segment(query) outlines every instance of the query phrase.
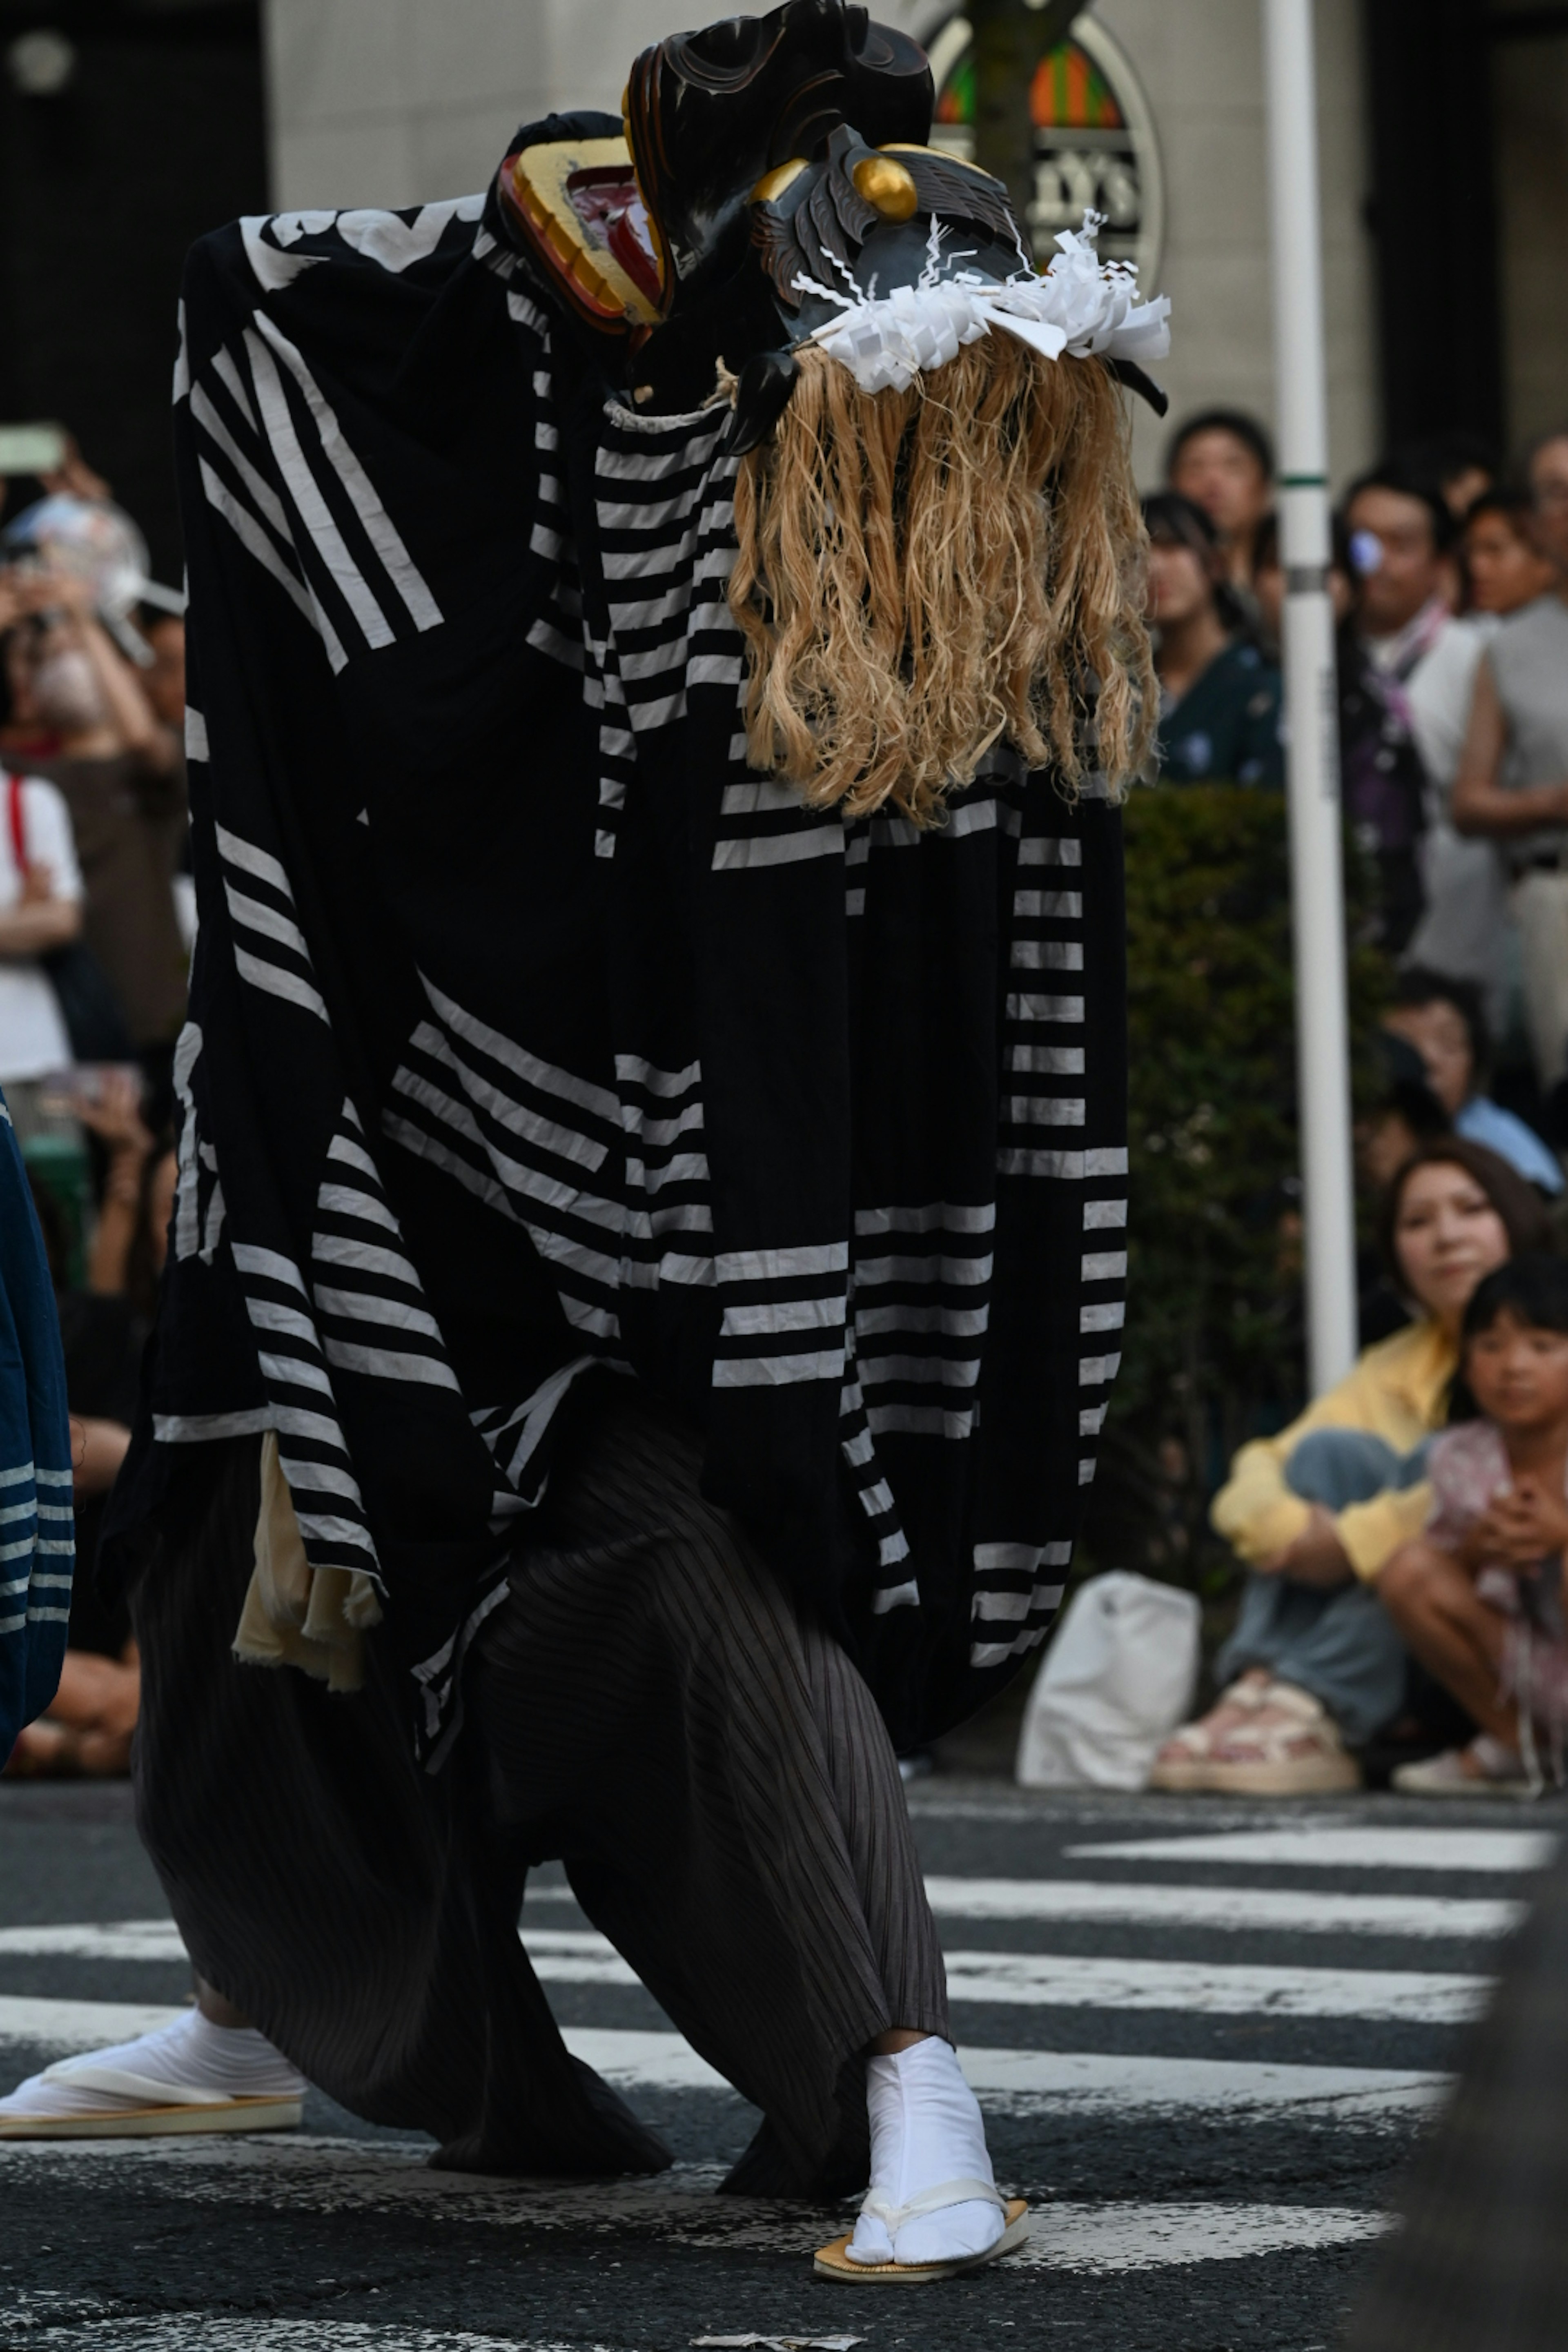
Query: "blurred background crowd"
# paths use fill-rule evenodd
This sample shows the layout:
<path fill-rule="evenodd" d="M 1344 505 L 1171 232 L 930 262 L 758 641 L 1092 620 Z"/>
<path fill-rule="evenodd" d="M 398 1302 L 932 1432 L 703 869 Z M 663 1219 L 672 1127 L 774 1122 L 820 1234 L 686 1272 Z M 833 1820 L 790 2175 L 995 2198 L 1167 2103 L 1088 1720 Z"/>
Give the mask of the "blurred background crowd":
<path fill-rule="evenodd" d="M 7 478 L 0 535 L 0 1084 L 29 1176 L 58 1305 L 75 1444 L 79 1559 L 66 1671 L 51 1716 L 24 1732 L 8 1771 L 123 1772 L 138 1705 L 136 1653 L 123 1609 L 102 1601 L 91 1573 L 104 1505 L 130 1441 L 142 1349 L 151 1323 L 174 1194 L 175 1047 L 184 1015 L 194 925 L 184 747 L 184 600 L 148 578 L 145 541 L 67 434 L 47 426 L 0 436 L 0 456 L 37 466 L 35 477 Z"/>
<path fill-rule="evenodd" d="M 1149 616 L 1161 691 L 1157 824 L 1134 795 L 1130 820 L 1133 1024 L 1131 1376 L 1112 1410 L 1114 1471 L 1091 1505 L 1090 1550 L 1189 1581 L 1214 1602 L 1213 1706 L 1177 1732 L 1153 1759 L 1153 1786 L 1263 1795 L 1326 1793 L 1386 1779 L 1409 1794 L 1518 1793 L 1542 1786 L 1538 1730 L 1562 1779 L 1563 1697 L 1546 1690 L 1565 1654 L 1558 1580 L 1564 1533 L 1563 1460 L 1542 1457 L 1544 1510 L 1516 1540 L 1489 1522 L 1451 1580 L 1432 1482 L 1447 1457 L 1433 1445 L 1450 1418 L 1503 1429 L 1469 1360 L 1486 1315 L 1541 1329 L 1532 1358 L 1568 1357 L 1567 1318 L 1555 1274 L 1568 1141 L 1568 420 L 1508 459 L 1478 435 L 1458 429 L 1394 447 L 1347 486 L 1335 514 L 1332 593 L 1364 1223 L 1360 1360 L 1348 1379 L 1306 1407 L 1292 1304 L 1300 1271 L 1294 1082 L 1269 1074 L 1289 1049 L 1280 625 L 1283 593 L 1268 435 L 1256 416 L 1221 406 L 1189 416 L 1171 435 L 1163 488 L 1146 498 Z M 1489 1589 L 1489 1562 L 1552 1563 L 1540 1588 L 1532 1698 L 1521 1699 L 1508 1626 L 1521 1587 L 1511 1570 Z M 1202 982 L 1187 1009 L 1163 974 L 1184 961 Z M 1201 1067 L 1180 1042 L 1184 1013 L 1211 1035 Z M 1518 1291 L 1491 1295 L 1510 1263 Z M 1195 1251 L 1197 1278 L 1173 1270 Z"/>
<path fill-rule="evenodd" d="M 1162 694 L 1159 761 L 1127 807 L 1131 1055 L 1131 1315 L 1078 1573 L 1130 1569 L 1194 1596 L 1217 1706 L 1159 1765 L 1168 1785 L 1330 1790 L 1458 1755 L 1509 1781 L 1506 1720 L 1494 1754 L 1465 1674 L 1384 1570 L 1423 1525 L 1426 1449 L 1447 1415 L 1468 1304 L 1485 1277 L 1556 1245 L 1568 1147 L 1568 11 L 1506 0 L 1318 0 L 1317 26 L 1331 436 L 1338 502 L 1334 570 L 1365 1353 L 1343 1395 L 1309 1400 L 1305 1368 L 1276 488 L 1257 0 L 977 0 L 968 15 L 925 0 L 883 0 L 877 9 L 927 42 L 939 93 L 933 141 L 963 155 L 986 149 L 975 58 L 987 41 L 1014 40 L 1029 132 L 1003 170 L 1042 261 L 1089 205 L 1103 216 L 1100 247 L 1175 303 L 1170 427 L 1133 426 L 1149 533 L 1147 598 Z M 678 0 L 448 2 L 438 13 L 359 0 L 0 0 L 0 1076 L 33 1180 L 59 1302 L 78 1436 L 81 1567 L 61 1697 L 10 1759 L 11 1772 L 122 1770 L 137 1698 L 129 1632 L 91 1579 L 97 1524 L 123 1450 L 178 1177 L 177 1045 L 194 926 L 183 761 L 184 631 L 167 413 L 182 254 L 201 230 L 244 213 L 437 199 L 483 184 L 515 122 L 563 104 L 616 107 L 628 60 L 643 44 L 709 13 Z M 1366 1440 L 1357 1454 L 1321 1443 L 1325 1427 Z"/>

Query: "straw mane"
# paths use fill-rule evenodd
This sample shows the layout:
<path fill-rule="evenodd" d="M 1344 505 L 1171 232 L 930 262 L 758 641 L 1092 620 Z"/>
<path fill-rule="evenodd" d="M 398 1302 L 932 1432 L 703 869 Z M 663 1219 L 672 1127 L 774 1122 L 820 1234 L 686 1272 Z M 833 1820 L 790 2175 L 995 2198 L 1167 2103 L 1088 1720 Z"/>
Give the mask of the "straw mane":
<path fill-rule="evenodd" d="M 1095 360 L 1046 361 L 1007 332 L 993 331 L 904 391 L 862 392 L 847 368 L 811 344 L 799 351 L 800 377 L 773 439 L 742 460 L 736 486 L 737 556 L 728 602 L 748 645 L 747 741 L 751 766 L 793 782 L 809 803 L 859 817 L 889 804 L 924 826 L 940 822 L 946 794 L 972 782 L 986 750 L 1005 737 L 1032 767 L 1050 766 L 1070 793 L 1095 770 L 1119 791 L 1148 756 L 1157 709 L 1148 636 L 1142 615 L 1142 530 L 1121 394 Z"/>

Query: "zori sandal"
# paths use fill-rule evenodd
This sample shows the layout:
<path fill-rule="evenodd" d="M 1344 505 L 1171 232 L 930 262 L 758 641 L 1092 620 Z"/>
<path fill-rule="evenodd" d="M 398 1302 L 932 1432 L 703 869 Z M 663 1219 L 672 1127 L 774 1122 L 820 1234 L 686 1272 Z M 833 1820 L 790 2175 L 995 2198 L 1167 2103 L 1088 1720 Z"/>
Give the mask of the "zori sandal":
<path fill-rule="evenodd" d="M 296 2128 L 303 2119 L 300 2095 L 226 2095 L 136 2077 L 111 2067 L 99 2069 L 79 2064 L 69 2078 L 74 2091 L 102 2096 L 102 2106 L 81 2105 L 68 2113 L 0 2113 L 0 2139 L 47 2140 L 242 2132 Z"/>
<path fill-rule="evenodd" d="M 815 2274 L 837 2279 L 882 2284 L 928 2283 L 976 2270 L 1021 2247 L 1028 2237 L 1028 2210 L 1025 2199 L 1004 2200 L 990 2183 L 971 2179 L 942 2184 L 899 2207 L 873 2189 L 860 2209 L 882 2220 L 890 2242 L 907 2221 L 963 2202 L 985 2201 L 1003 2211 L 1005 2226 L 998 2238 L 981 2252 L 942 2261 L 911 2263 L 890 2261 L 868 2263 L 852 2259 L 847 2252 L 852 2231 L 818 2249 L 814 2259 Z"/>
<path fill-rule="evenodd" d="M 307 2080 L 257 2029 L 218 2027 L 193 2008 L 123 2043 L 57 2061 L 0 2099 L 0 2142 L 265 2131 L 299 2127 Z"/>

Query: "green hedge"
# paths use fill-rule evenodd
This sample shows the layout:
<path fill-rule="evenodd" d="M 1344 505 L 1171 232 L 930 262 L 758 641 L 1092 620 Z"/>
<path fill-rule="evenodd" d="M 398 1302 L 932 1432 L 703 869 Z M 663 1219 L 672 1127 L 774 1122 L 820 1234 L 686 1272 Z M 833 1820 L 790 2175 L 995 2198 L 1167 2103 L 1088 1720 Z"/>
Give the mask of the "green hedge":
<path fill-rule="evenodd" d="M 1126 1566 L 1215 1591 L 1233 1565 L 1206 1526 L 1207 1503 L 1237 1445 L 1298 1411 L 1303 1395 L 1300 1192 L 1296 1124 L 1294 1002 L 1286 807 L 1283 795 L 1225 785 L 1138 789 L 1127 807 L 1131 1210 L 1128 1327 L 1083 1547 L 1096 1567 Z M 1368 1045 L 1386 988 L 1386 964 L 1373 948 L 1353 947 L 1349 973 L 1357 1092 L 1364 1103 L 1378 1083 Z M 1367 877 L 1355 859 L 1350 866 L 1350 932 L 1361 929 Z"/>

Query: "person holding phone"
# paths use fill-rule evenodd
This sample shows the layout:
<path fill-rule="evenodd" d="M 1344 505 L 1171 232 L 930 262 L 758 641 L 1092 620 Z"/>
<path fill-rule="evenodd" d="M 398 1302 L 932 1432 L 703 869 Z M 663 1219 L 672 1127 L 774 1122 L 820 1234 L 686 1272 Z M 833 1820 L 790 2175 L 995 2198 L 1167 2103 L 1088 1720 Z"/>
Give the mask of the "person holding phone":
<path fill-rule="evenodd" d="M 45 1077 L 68 1066 L 72 1059 L 71 1045 L 58 1001 L 40 958 L 77 938 L 82 926 L 83 887 L 68 811 L 59 789 L 44 778 L 0 773 L 0 1081 L 10 1103 L 12 1123 L 24 1139 L 40 1125 L 44 1115 L 41 1099 Z"/>
<path fill-rule="evenodd" d="M 12 725 L 32 745 L 28 765 L 58 788 L 69 811 L 84 885 L 83 937 L 106 975 L 138 1055 L 167 1061 L 184 1010 L 186 956 L 176 914 L 172 881 L 187 823 L 183 754 L 177 734 L 157 718 L 135 671 L 116 647 L 93 611 L 94 585 L 83 577 L 13 567 L 0 588 L 0 628 L 15 618 L 5 646 Z"/>

